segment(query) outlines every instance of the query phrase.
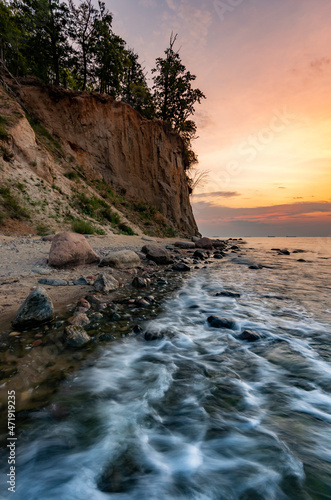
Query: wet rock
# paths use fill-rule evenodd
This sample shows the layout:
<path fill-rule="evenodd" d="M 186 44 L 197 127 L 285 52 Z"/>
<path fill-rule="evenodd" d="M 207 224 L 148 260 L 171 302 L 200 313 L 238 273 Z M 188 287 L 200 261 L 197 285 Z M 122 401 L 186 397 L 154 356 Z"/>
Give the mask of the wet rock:
<path fill-rule="evenodd" d="M 178 241 L 174 243 L 177 248 L 186 249 L 192 249 L 196 248 L 196 246 L 194 242 L 184 241 Z"/>
<path fill-rule="evenodd" d="M 171 268 L 175 271 L 182 272 L 188 272 L 192 269 L 189 266 L 184 263 L 177 263 Z"/>
<path fill-rule="evenodd" d="M 16 328 L 24 328 L 33 327 L 52 320 L 54 312 L 53 305 L 44 288 L 38 287 L 31 292 L 19 309 L 13 322 L 13 326 Z"/>
<path fill-rule="evenodd" d="M 57 233 L 52 242 L 52 243 L 49 255 L 49 265 L 53 267 L 59 267 L 74 266 L 90 264 L 95 262 L 99 262 L 100 258 L 92 249 L 83 235 L 69 232 Z"/>
<path fill-rule="evenodd" d="M 132 286 L 139 289 L 144 288 L 148 285 L 147 280 L 141 277 L 137 277 L 137 276 L 133 279 L 132 284 Z"/>
<path fill-rule="evenodd" d="M 16 337 L 21 335 L 21 332 L 17 332 L 13 331 L 14 332 L 9 333 L 9 337 Z"/>
<path fill-rule="evenodd" d="M 280 255 L 288 255 L 286 256 L 290 255 L 290 252 L 286 249 L 281 249 L 283 250 L 279 250 L 278 253 Z"/>
<path fill-rule="evenodd" d="M 193 255 L 195 259 L 198 259 L 203 260 L 207 258 L 206 254 L 200 250 L 196 250 Z"/>
<path fill-rule="evenodd" d="M 78 348 L 88 343 L 91 339 L 84 329 L 80 327 L 76 326 L 68 326 L 65 330 L 65 340 L 66 342 L 69 346 Z"/>
<path fill-rule="evenodd" d="M 207 320 L 209 324 L 212 328 L 221 328 L 234 329 L 236 328 L 236 324 L 234 320 L 233 319 L 223 318 L 225 317 L 209 316 Z"/>
<path fill-rule="evenodd" d="M 142 330 L 141 326 L 137 325 L 134 325 L 132 330 L 135 335 L 139 335 L 140 334 L 143 332 L 143 328 Z"/>
<path fill-rule="evenodd" d="M 120 250 L 122 251 L 111 252 L 101 259 L 99 266 L 102 267 L 107 266 L 112 267 L 118 269 L 129 268 L 133 268 L 137 267 L 141 265 L 141 260 L 139 256 L 133 251 L 129 250 Z"/>
<path fill-rule="evenodd" d="M 213 255 L 214 259 L 220 259 L 218 260 L 223 259 L 223 255 L 218 253 L 217 253 Z"/>
<path fill-rule="evenodd" d="M 255 264 L 257 265 L 253 265 L 249 266 L 249 269 L 254 270 L 259 270 L 263 269 L 263 266 L 259 264 Z"/>
<path fill-rule="evenodd" d="M 303 263 L 308 262 L 304 259 L 298 259 L 297 262 L 305 262 Z"/>
<path fill-rule="evenodd" d="M 115 338 L 112 334 L 108 333 L 104 333 L 98 336 L 98 341 L 104 342 L 108 342 L 116 340 L 115 339 Z"/>
<path fill-rule="evenodd" d="M 117 280 L 112 276 L 108 274 L 104 273 L 100 273 L 97 277 L 94 283 L 94 288 L 99 292 L 103 294 L 107 294 L 119 288 L 119 284 Z"/>
<path fill-rule="evenodd" d="M 258 340 L 260 340 L 261 337 L 260 334 L 254 331 L 250 330 L 245 330 L 240 334 L 239 338 L 243 340 L 246 340 L 250 342 L 254 342 Z"/>
<path fill-rule="evenodd" d="M 37 283 L 50 286 L 67 286 L 68 284 L 68 282 L 64 280 L 60 279 L 53 279 L 47 278 L 43 278 L 37 281 L 39 282 Z"/>
<path fill-rule="evenodd" d="M 207 250 L 211 250 L 213 248 L 213 244 L 211 239 L 206 237 L 201 238 L 195 242 L 196 247 L 199 248 Z"/>
<path fill-rule="evenodd" d="M 135 301 L 135 305 L 138 307 L 148 307 L 150 305 L 149 302 L 144 299 L 143 299 L 139 298 L 141 299 L 136 299 Z"/>
<path fill-rule="evenodd" d="M 37 347 L 41 345 L 42 344 L 42 340 L 41 339 L 37 339 L 39 340 L 35 340 L 32 344 L 32 347 Z"/>
<path fill-rule="evenodd" d="M 150 331 L 146 331 L 144 335 L 144 339 L 147 341 L 153 341 L 162 339 L 164 336 L 164 334 L 162 332 L 154 330 L 148 330 Z"/>
<path fill-rule="evenodd" d="M 90 322 L 90 320 L 86 314 L 82 312 L 81 312 L 77 314 L 76 314 L 72 317 L 68 319 L 68 322 L 72 325 L 76 326 L 81 327 L 87 326 Z"/>
<path fill-rule="evenodd" d="M 212 240 L 213 247 L 216 248 L 222 248 L 222 249 L 226 247 L 227 246 L 225 241 L 221 240 L 219 240 L 215 239 L 217 240 Z"/>
<path fill-rule="evenodd" d="M 240 250 L 240 248 L 236 245 L 234 245 L 229 248 L 232 250 Z"/>
<path fill-rule="evenodd" d="M 161 265 L 165 265 L 171 262 L 171 259 L 169 254 L 166 250 L 161 247 L 154 245 L 146 245 L 142 248 L 142 252 L 146 254 L 147 255 L 147 259 L 155 262 L 156 264 Z"/>
<path fill-rule="evenodd" d="M 217 293 L 216 292 L 216 296 L 221 296 L 235 298 L 240 298 L 241 295 L 238 293 L 227 291 L 222 291 Z"/>
<path fill-rule="evenodd" d="M 297 249 L 293 251 L 293 254 L 302 253 L 306 253 L 306 251 L 301 249 Z"/>

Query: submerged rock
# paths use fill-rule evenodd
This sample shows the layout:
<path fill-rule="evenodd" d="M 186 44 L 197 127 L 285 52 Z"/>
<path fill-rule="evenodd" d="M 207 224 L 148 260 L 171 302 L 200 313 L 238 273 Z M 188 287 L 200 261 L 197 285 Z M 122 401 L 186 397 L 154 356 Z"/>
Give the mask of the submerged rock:
<path fill-rule="evenodd" d="M 13 322 L 13 326 L 21 328 L 36 326 L 40 324 L 45 323 L 53 319 L 54 310 L 53 305 L 44 288 L 39 287 L 31 292 L 19 309 Z"/>
<path fill-rule="evenodd" d="M 215 297 L 216 296 L 221 296 L 235 298 L 240 298 L 241 295 L 238 293 L 227 291 L 223 291 L 216 293 Z"/>
<path fill-rule="evenodd" d="M 225 317 L 210 316 L 207 320 L 211 327 L 214 328 L 220 328 L 235 329 L 236 327 L 236 323 L 233 319 L 223 318 Z"/>
<path fill-rule="evenodd" d="M 94 287 L 97 291 L 101 293 L 106 294 L 119 288 L 119 284 L 117 280 L 112 276 L 105 273 L 100 273 L 97 277 L 94 283 Z"/>
<path fill-rule="evenodd" d="M 156 264 L 163 265 L 169 264 L 171 262 L 171 258 L 169 252 L 164 249 L 163 248 L 156 245 L 146 245 L 142 248 L 142 252 L 146 254 L 147 255 L 147 259 L 155 262 Z"/>
<path fill-rule="evenodd" d="M 200 250 L 196 250 L 193 255 L 195 259 L 205 260 L 207 257 L 207 255 L 203 252 Z"/>
<path fill-rule="evenodd" d="M 137 267 L 141 265 L 141 260 L 139 256 L 133 251 L 129 250 L 120 250 L 122 251 L 111 252 L 103 258 L 100 262 L 99 266 L 102 267 L 107 266 L 119 269 L 128 268 L 133 268 Z"/>
<path fill-rule="evenodd" d="M 72 347 L 81 347 L 89 342 L 91 339 L 84 329 L 78 326 L 68 326 L 65 330 L 65 340 L 68 345 Z"/>
<path fill-rule="evenodd" d="M 49 266 L 56 267 L 75 266 L 89 264 L 100 261 L 99 257 L 90 246 L 84 236 L 80 234 L 69 232 L 57 233 L 52 242 L 52 243 L 49 255 Z"/>
<path fill-rule="evenodd" d="M 243 340 L 248 340 L 246 341 L 253 342 L 259 340 L 260 340 L 261 337 L 260 334 L 254 331 L 250 330 L 245 330 L 240 334 L 239 338 Z"/>

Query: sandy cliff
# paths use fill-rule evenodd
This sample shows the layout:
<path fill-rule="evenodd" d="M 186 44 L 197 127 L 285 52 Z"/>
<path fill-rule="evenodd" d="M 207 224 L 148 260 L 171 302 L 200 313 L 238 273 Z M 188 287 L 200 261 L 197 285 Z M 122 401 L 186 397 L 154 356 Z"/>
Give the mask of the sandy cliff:
<path fill-rule="evenodd" d="M 116 189 L 122 189 L 126 196 L 140 200 L 156 207 L 180 232 L 192 235 L 198 232 L 191 208 L 183 163 L 183 144 L 181 138 L 159 120 L 148 121 L 128 105 L 115 101 L 110 97 L 86 93 L 77 93 L 30 84 L 16 89 L 24 106 L 60 143 L 65 156 L 69 157 L 72 163 L 82 167 L 87 179 L 102 178 Z M 34 155 L 33 132 L 23 116 L 11 132 L 14 137 L 14 142 L 20 154 Z M 45 152 L 44 171 L 43 175 L 46 181 L 50 172 L 49 160 Z"/>

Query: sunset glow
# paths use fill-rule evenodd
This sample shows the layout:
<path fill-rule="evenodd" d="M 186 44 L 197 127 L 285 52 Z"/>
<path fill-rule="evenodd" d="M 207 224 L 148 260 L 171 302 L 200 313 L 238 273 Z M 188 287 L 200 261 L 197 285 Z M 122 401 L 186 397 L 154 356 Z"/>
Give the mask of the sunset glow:
<path fill-rule="evenodd" d="M 192 198 L 196 218 L 201 232 L 205 234 L 246 235 L 265 235 L 275 232 L 279 235 L 331 235 L 331 191 L 331 33 L 329 27 L 331 4 L 324 0 L 313 2 L 306 0 L 244 0 L 231 7 L 231 2 L 188 0 L 149 0 L 113 2 L 108 0 L 108 7 L 114 12 L 114 27 L 141 55 L 148 72 L 167 44 L 171 30 L 178 33 L 178 41 L 184 63 L 197 77 L 197 84 L 207 96 L 195 115 L 199 137 L 193 145 L 199 156 L 200 169 L 209 171 L 208 181 L 197 189 Z"/>

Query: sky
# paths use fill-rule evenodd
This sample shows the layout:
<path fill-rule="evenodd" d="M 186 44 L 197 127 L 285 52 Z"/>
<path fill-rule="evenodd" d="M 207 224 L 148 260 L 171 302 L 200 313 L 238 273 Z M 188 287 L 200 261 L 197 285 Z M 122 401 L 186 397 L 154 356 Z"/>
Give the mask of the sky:
<path fill-rule="evenodd" d="M 194 118 L 198 127 L 198 139 L 194 141 L 193 148 L 199 156 L 199 170 L 208 173 L 205 183 L 197 187 L 191 198 L 194 213 L 201 233 L 207 236 L 331 236 L 331 31 L 329 26 L 331 17 L 331 0 L 214 0 L 106 0 L 106 5 L 114 16 L 113 28 L 138 54 L 152 84 L 150 70 L 168 45 L 171 32 L 178 33 L 177 45 L 186 68 L 198 77 L 194 83 L 208 98 L 197 106 Z"/>

